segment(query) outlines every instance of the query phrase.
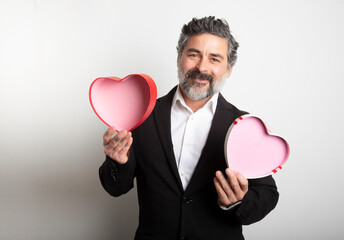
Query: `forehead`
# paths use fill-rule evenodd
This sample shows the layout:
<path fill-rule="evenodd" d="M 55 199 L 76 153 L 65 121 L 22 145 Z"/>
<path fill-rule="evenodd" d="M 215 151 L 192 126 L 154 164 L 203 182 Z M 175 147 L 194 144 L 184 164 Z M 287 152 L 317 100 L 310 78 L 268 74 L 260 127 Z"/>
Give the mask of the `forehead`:
<path fill-rule="evenodd" d="M 187 51 L 192 48 L 195 49 L 199 50 L 200 52 L 209 53 L 214 53 L 218 54 L 227 55 L 228 46 L 228 42 L 226 38 L 219 37 L 219 36 L 207 33 L 202 33 L 204 34 L 199 34 L 191 36 L 187 41 L 186 45 L 183 52 Z"/>

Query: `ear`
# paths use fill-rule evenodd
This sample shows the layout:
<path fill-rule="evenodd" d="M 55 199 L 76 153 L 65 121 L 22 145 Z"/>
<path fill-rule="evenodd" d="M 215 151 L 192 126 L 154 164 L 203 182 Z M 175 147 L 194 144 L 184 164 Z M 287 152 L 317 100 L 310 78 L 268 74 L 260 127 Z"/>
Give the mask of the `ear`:
<path fill-rule="evenodd" d="M 179 66 L 180 62 L 180 57 L 178 53 L 177 60 L 177 66 Z"/>
<path fill-rule="evenodd" d="M 229 78 L 232 72 L 233 68 L 233 66 L 231 66 L 227 74 L 227 78 Z"/>

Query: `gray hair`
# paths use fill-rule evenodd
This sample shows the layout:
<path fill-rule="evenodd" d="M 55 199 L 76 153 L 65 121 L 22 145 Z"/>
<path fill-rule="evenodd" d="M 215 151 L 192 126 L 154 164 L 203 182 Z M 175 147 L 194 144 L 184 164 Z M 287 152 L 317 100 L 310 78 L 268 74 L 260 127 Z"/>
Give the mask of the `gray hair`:
<path fill-rule="evenodd" d="M 239 44 L 234 38 L 231 33 L 229 26 L 226 20 L 222 19 L 217 19 L 213 16 L 208 16 L 210 17 L 205 17 L 200 19 L 194 18 L 187 24 L 185 24 L 182 28 L 178 43 L 177 49 L 178 53 L 178 58 L 180 58 L 185 47 L 188 39 L 192 36 L 197 34 L 206 33 L 212 34 L 227 39 L 228 43 L 228 50 L 227 54 L 228 62 L 228 69 L 234 65 L 237 59 L 237 51 Z"/>

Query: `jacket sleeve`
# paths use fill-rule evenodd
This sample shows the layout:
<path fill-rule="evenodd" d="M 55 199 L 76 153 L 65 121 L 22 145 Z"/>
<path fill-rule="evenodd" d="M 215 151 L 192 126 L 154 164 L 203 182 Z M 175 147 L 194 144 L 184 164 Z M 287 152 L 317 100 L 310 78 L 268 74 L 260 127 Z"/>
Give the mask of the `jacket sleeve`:
<path fill-rule="evenodd" d="M 101 183 L 104 189 L 111 195 L 117 197 L 121 195 L 126 193 L 133 188 L 134 184 L 135 172 L 136 160 L 134 154 L 131 147 L 128 161 L 124 164 L 120 164 L 111 159 L 110 157 L 106 156 L 106 159 L 102 165 L 99 170 L 99 175 Z"/>
<path fill-rule="evenodd" d="M 253 179 L 249 180 L 249 189 L 244 197 L 240 206 L 237 210 L 236 214 L 240 222 L 244 225 L 248 225 L 259 221 L 265 217 L 268 213 L 274 209 L 277 204 L 279 196 L 275 182 L 271 175 L 266 177 L 257 179 Z"/>

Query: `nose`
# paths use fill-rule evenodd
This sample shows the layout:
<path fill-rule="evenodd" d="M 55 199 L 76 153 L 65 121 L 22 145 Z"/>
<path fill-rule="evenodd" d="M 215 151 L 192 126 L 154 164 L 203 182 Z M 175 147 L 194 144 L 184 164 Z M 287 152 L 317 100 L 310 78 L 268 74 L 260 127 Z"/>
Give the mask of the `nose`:
<path fill-rule="evenodd" d="M 209 72 L 209 64 L 206 58 L 200 58 L 196 66 L 196 67 L 201 73 L 205 73 Z"/>

